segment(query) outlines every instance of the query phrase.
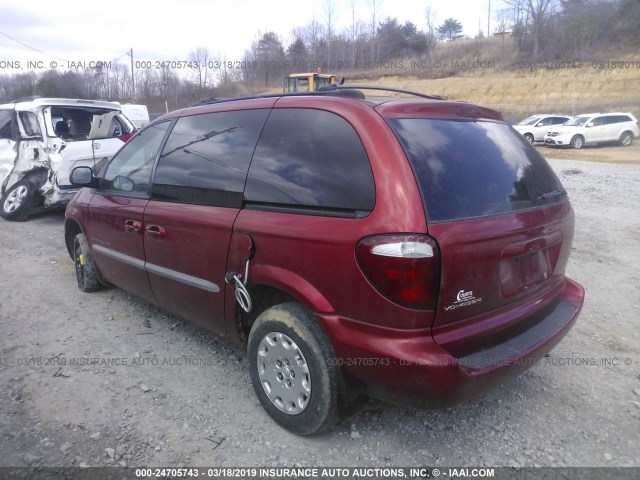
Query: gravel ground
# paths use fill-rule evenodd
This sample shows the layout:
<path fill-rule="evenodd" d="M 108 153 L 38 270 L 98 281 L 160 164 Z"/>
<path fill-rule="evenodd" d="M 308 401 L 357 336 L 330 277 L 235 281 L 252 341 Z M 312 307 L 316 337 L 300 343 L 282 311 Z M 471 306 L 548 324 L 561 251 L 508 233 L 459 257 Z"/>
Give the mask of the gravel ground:
<path fill-rule="evenodd" d="M 637 323 L 640 310 L 640 165 L 551 160 L 572 199 L 577 217 L 577 229 L 568 274 L 586 287 L 587 299 L 582 315 L 570 333 L 543 362 L 475 402 L 442 411 L 417 411 L 369 400 L 354 417 L 325 434 L 308 438 L 295 437 L 272 422 L 256 401 L 250 382 L 244 353 L 115 288 L 85 295 L 76 289 L 73 266 L 64 248 L 61 213 L 42 214 L 22 223 L 0 222 L 0 466 L 317 466 L 640 466 L 640 344 Z"/>

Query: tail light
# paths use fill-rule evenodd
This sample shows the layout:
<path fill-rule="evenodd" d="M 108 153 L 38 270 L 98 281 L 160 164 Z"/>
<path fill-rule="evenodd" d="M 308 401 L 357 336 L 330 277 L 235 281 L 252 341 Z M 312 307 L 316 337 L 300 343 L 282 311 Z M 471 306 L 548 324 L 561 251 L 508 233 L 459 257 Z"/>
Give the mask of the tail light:
<path fill-rule="evenodd" d="M 133 133 L 128 134 L 118 137 L 124 143 L 128 142 L 135 134 L 135 132 Z"/>
<path fill-rule="evenodd" d="M 372 284 L 379 292 L 392 301 L 406 307 L 421 309 L 434 309 L 437 301 L 440 281 L 440 258 L 436 242 L 431 237 L 424 235 L 386 235 L 366 238 L 357 244 L 357 257 L 360 266 Z"/>

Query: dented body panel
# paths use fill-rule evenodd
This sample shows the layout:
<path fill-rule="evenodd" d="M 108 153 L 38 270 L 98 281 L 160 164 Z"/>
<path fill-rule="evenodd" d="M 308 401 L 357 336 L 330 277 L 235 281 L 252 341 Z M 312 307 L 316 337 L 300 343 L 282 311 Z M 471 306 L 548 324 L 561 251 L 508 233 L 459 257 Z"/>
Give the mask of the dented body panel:
<path fill-rule="evenodd" d="M 37 209 L 65 205 L 77 191 L 69 181 L 70 172 L 77 166 L 89 166 L 97 173 L 136 130 L 132 123 L 121 113 L 119 103 L 87 100 L 37 98 L 0 106 L 0 207 L 0 215 L 6 218 L 18 217 L 4 202 L 20 184 L 29 184 L 28 198 L 23 199 L 19 212 L 22 218 Z"/>

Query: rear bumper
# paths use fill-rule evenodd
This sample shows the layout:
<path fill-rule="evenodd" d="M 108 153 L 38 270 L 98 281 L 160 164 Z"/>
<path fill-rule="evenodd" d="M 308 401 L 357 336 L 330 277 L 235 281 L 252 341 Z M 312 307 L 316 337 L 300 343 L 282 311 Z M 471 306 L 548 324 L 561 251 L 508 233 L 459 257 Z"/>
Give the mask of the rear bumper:
<path fill-rule="evenodd" d="M 566 334 L 578 318 L 584 299 L 584 289 L 572 280 L 568 280 L 555 308 L 545 319 L 521 334 L 489 349 L 463 357 L 456 358 L 434 340 L 430 330 L 397 330 L 373 326 L 336 316 L 320 315 L 336 352 L 336 364 L 340 365 L 346 378 L 367 395 L 396 403 L 423 408 L 435 408 L 449 406 L 475 398 L 489 389 L 526 370 L 547 354 Z"/>

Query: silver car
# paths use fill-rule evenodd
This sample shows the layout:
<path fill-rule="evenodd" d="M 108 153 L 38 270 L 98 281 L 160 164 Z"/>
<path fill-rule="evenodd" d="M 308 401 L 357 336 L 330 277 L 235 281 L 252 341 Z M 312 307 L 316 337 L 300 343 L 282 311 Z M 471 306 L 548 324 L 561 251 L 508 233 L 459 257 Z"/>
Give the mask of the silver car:
<path fill-rule="evenodd" d="M 35 98 L 31 97 L 0 106 L 0 216 L 13 220 L 24 220 L 29 214 L 42 209 L 66 204 L 77 190 L 69 181 L 69 175 L 72 169 L 78 166 L 89 166 L 97 174 L 104 165 L 136 131 L 132 123 L 123 115 L 119 103 L 88 100 L 45 98 Z"/>

